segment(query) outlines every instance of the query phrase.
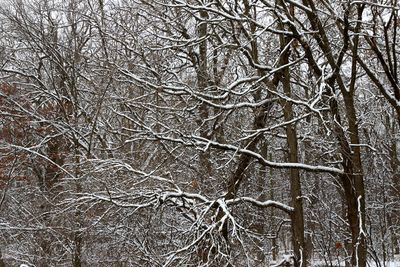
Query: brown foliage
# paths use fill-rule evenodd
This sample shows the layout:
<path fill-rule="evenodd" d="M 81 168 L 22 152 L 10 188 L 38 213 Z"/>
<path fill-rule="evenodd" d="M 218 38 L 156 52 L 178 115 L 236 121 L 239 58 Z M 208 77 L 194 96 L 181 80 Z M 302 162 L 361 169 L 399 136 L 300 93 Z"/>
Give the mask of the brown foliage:
<path fill-rule="evenodd" d="M 7 180 L 12 179 L 31 181 L 35 176 L 40 180 L 44 181 L 46 188 L 51 188 L 61 177 L 61 173 L 58 167 L 63 165 L 66 155 L 66 146 L 63 142 L 62 137 L 51 137 L 56 131 L 51 123 L 38 122 L 37 116 L 43 117 L 43 121 L 50 121 L 58 111 L 56 105 L 47 105 L 36 111 L 35 107 L 19 89 L 14 85 L 4 83 L 0 85 L 0 141 L 5 145 L 0 147 L 0 187 L 4 186 Z M 29 153 L 28 149 L 18 149 L 35 147 L 36 152 L 38 144 L 41 144 L 39 150 L 43 157 L 39 157 Z M 14 173 L 11 168 L 13 162 L 24 170 L 24 173 Z M 39 166 L 44 167 L 44 172 L 38 170 Z M 42 141 L 45 137 L 45 142 Z"/>

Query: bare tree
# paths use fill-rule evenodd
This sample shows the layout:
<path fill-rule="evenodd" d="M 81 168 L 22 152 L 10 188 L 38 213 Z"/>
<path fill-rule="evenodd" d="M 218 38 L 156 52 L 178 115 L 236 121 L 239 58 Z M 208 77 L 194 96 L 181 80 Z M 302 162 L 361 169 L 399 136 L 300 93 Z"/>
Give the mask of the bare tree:
<path fill-rule="evenodd" d="M 301 267 L 320 263 L 365 267 L 369 261 L 384 265 L 398 251 L 399 137 L 398 26 L 398 1 L 382 1 L 378 3 L 358 1 L 271 1 L 267 0 L 213 1 L 204 0 L 40 1 L 10 1 L 10 6 L 1 8 L 1 48 L 0 133 L 1 217 L 0 224 L 3 264 L 98 266 L 263 266 L 288 262 Z"/>

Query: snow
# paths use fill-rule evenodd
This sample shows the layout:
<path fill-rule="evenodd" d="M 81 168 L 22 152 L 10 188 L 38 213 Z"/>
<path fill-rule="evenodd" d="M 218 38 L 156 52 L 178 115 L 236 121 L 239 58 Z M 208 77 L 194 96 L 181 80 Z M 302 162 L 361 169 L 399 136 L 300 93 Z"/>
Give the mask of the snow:
<path fill-rule="evenodd" d="M 392 267 L 400 267 L 400 261 L 388 261 L 384 264 L 385 263 L 381 262 L 381 266 Z M 311 267 L 319 267 L 326 266 L 326 265 L 325 261 L 321 260 L 317 260 L 319 261 L 314 261 L 311 263 Z M 344 267 L 346 266 L 344 261 L 342 261 L 338 264 L 337 262 L 332 262 L 333 266 L 338 267 Z M 368 262 L 367 266 L 377 266 L 375 262 L 369 261 L 371 262 Z"/>
<path fill-rule="evenodd" d="M 388 261 L 390 262 L 386 262 L 386 267 L 400 267 L 400 261 Z"/>

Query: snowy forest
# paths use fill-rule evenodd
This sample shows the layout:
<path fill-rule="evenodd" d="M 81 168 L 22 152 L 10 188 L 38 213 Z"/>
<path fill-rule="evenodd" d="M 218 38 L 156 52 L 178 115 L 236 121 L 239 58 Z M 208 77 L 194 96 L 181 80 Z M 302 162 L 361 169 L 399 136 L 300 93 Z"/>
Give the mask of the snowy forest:
<path fill-rule="evenodd" d="M 273 266 L 309 266 L 400 267 L 400 0 L 2 0 L 0 8 L 0 267 L 17 266 L 41 267 L 60 266 L 208 266 L 212 267 Z"/>

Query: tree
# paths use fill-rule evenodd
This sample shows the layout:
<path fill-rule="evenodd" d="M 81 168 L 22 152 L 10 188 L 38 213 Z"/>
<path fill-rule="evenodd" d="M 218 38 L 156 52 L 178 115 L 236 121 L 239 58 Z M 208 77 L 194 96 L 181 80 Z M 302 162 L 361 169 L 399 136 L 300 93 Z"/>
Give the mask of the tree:
<path fill-rule="evenodd" d="M 10 8 L 1 8 L 1 57 L 1 150 L 0 169 L 2 184 L 1 220 L 2 252 L 5 264 L 23 263 L 44 266 L 59 264 L 78 266 L 94 265 L 151 266 L 262 266 L 279 262 L 285 252 L 291 255 L 295 266 L 307 266 L 323 260 L 327 266 L 345 261 L 348 266 L 366 266 L 369 260 L 383 265 L 398 249 L 398 218 L 399 106 L 398 86 L 397 1 L 387 1 L 381 4 L 356 1 L 271 1 L 267 0 L 221 1 L 178 0 L 168 1 L 137 0 L 123 1 L 40 1 L 33 2 L 14 1 Z M 24 237 L 30 243 L 15 248 Z"/>

